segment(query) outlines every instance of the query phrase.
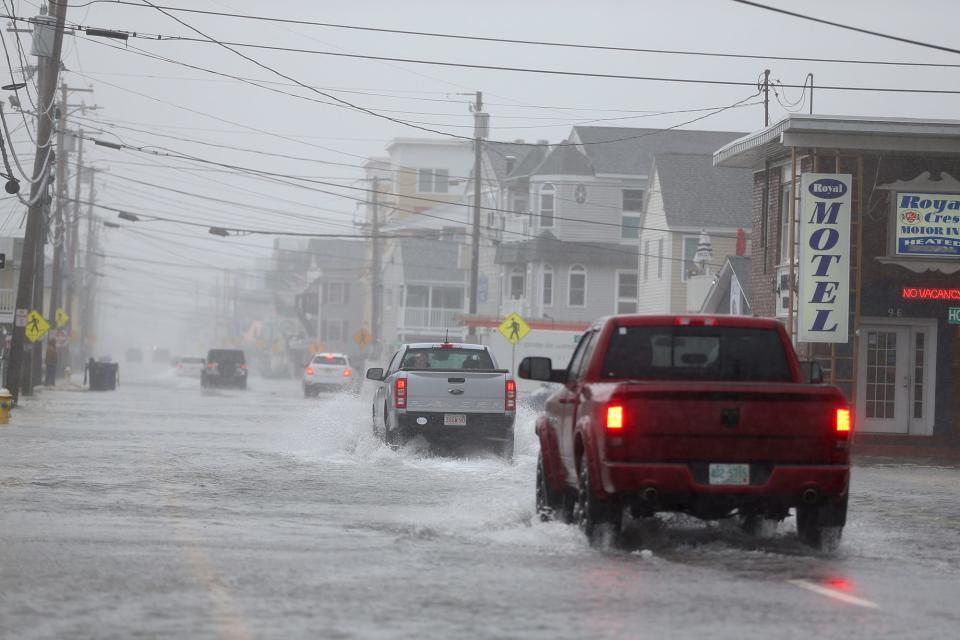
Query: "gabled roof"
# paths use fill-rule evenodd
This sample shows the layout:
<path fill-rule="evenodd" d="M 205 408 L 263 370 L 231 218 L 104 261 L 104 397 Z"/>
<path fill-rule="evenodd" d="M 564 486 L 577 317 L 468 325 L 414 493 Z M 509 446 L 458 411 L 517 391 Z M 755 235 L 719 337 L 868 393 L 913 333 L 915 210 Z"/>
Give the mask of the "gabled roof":
<path fill-rule="evenodd" d="M 752 283 L 751 260 L 750 256 L 729 256 L 727 260 L 740 285 L 742 292 L 748 303 L 750 303 L 752 296 Z"/>
<path fill-rule="evenodd" d="M 509 177 L 514 178 L 524 178 L 533 174 L 544 158 L 548 149 L 544 146 L 534 146 L 532 147 L 527 147 L 528 151 L 519 162 Z"/>
<path fill-rule="evenodd" d="M 514 173 L 520 168 L 526 156 L 538 147 L 524 144 L 497 142 L 486 142 L 484 145 L 489 164 L 493 169 L 496 179 L 501 182 Z M 513 171 L 507 172 L 508 165 L 507 156 L 512 156 L 515 160 Z"/>
<path fill-rule="evenodd" d="M 752 170 L 719 168 L 714 166 L 712 155 L 661 154 L 656 156 L 655 172 L 658 177 L 667 221 L 670 227 L 727 227 L 748 229 L 751 225 L 753 189 Z"/>
<path fill-rule="evenodd" d="M 752 308 L 751 297 L 751 258 L 746 256 L 729 256 L 721 268 L 699 310 L 700 313 L 718 313 L 725 314 L 729 312 L 729 306 L 732 278 L 736 277 L 748 308 L 742 310 L 745 316 L 750 314 Z"/>
<path fill-rule="evenodd" d="M 573 141 L 582 143 L 582 148 L 594 170 L 598 174 L 617 174 L 650 175 L 654 156 L 664 153 L 711 154 L 724 145 L 744 135 L 736 132 L 689 130 L 671 130 L 643 128 L 578 126 L 573 128 Z M 598 143 L 617 139 L 615 142 Z"/>
<path fill-rule="evenodd" d="M 587 157 L 574 146 L 564 144 L 552 149 L 533 173 L 540 175 L 594 175 L 594 170 Z"/>

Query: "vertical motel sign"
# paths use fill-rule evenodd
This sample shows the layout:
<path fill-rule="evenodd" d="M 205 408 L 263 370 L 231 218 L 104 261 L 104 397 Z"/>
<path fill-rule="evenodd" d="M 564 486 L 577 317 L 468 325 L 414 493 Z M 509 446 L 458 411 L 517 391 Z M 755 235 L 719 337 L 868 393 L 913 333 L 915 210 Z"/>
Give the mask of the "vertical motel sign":
<path fill-rule="evenodd" d="M 851 174 L 821 174 L 809 173 L 801 175 L 799 217 L 799 243 L 798 340 L 802 342 L 847 343 L 849 338 L 851 192 L 852 180 Z"/>

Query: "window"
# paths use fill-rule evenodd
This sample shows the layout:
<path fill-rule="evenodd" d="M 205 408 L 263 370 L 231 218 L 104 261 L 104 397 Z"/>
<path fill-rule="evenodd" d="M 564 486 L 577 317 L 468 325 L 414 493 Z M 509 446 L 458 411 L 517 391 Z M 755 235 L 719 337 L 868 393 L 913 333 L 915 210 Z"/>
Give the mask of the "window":
<path fill-rule="evenodd" d="M 528 210 L 528 200 L 525 198 L 516 198 L 514 201 L 513 211 L 516 215 L 525 214 Z"/>
<path fill-rule="evenodd" d="M 430 169 L 422 168 L 417 170 L 417 190 L 421 193 L 447 193 L 449 189 L 449 171 L 446 169 Z"/>
<path fill-rule="evenodd" d="M 413 308 L 427 308 L 429 305 L 429 287 L 421 285 L 411 285 L 407 287 L 406 298 L 406 306 Z"/>
<path fill-rule="evenodd" d="M 460 287 L 438 287 L 431 288 L 431 308 L 438 309 L 447 309 L 462 310 L 464 302 L 464 290 Z"/>
<path fill-rule="evenodd" d="M 790 250 L 789 243 L 790 237 L 789 233 L 791 185 L 789 184 L 783 186 L 781 199 L 780 250 L 780 264 L 788 264 Z"/>
<path fill-rule="evenodd" d="M 552 306 L 553 302 L 553 271 L 551 265 L 546 265 L 543 267 L 542 282 L 542 304 L 545 306 Z"/>
<path fill-rule="evenodd" d="M 662 280 L 663 274 L 664 250 L 664 238 L 662 237 L 658 239 L 657 260 L 657 278 Z"/>
<path fill-rule="evenodd" d="M 617 288 L 616 313 L 620 314 L 631 313 L 636 313 L 638 309 L 638 273 L 632 272 L 617 272 Z"/>
<path fill-rule="evenodd" d="M 510 299 L 516 300 L 523 299 L 524 295 L 525 275 L 523 267 L 514 267 L 511 272 L 509 278 L 509 293 Z"/>
<path fill-rule="evenodd" d="M 694 260 L 699 242 L 699 236 L 686 236 L 682 238 L 683 258 L 681 278 L 683 282 L 687 281 L 691 275 L 696 275 L 696 267 Z"/>
<path fill-rule="evenodd" d="M 401 368 L 408 369 L 471 370 L 494 370 L 492 358 L 486 349 L 442 348 L 407 349 L 403 357 Z"/>
<path fill-rule="evenodd" d="M 323 303 L 328 304 L 343 304 L 345 301 L 345 293 L 346 283 L 340 282 L 329 282 L 325 284 Z"/>
<path fill-rule="evenodd" d="M 586 305 L 586 277 L 587 279 L 586 269 L 581 265 L 575 265 L 570 268 L 568 282 L 568 306 L 575 307 L 582 307 Z"/>
<path fill-rule="evenodd" d="M 325 320 L 322 322 L 321 335 L 321 341 L 336 342 L 341 342 L 346 341 L 348 332 L 348 322 L 345 320 Z"/>
<path fill-rule="evenodd" d="M 540 190 L 540 227 L 554 227 L 555 201 L 555 189 L 553 185 L 548 183 L 542 186 Z"/>
<path fill-rule="evenodd" d="M 649 275 L 649 269 L 650 247 L 650 241 L 648 240 L 644 242 L 643 259 L 643 266 L 644 280 L 648 279 Z"/>
<path fill-rule="evenodd" d="M 621 239 L 639 239 L 641 222 L 641 215 L 643 208 L 644 191 L 639 189 L 624 189 L 622 192 L 622 206 Z"/>
<path fill-rule="evenodd" d="M 567 369 L 569 375 L 573 379 L 577 379 L 582 370 L 585 356 L 590 346 L 591 341 L 596 333 L 591 331 L 583 334 L 575 350 Z"/>

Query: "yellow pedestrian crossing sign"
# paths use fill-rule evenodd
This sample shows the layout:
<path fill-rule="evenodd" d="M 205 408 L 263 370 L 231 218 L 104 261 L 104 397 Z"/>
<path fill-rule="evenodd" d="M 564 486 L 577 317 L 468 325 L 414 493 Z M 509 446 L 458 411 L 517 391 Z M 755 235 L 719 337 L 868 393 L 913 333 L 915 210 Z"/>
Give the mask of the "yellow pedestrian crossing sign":
<path fill-rule="evenodd" d="M 55 319 L 57 328 L 61 328 L 67 325 L 70 321 L 70 317 L 64 309 L 60 308 L 56 309 Z"/>
<path fill-rule="evenodd" d="M 518 313 L 512 311 L 498 327 L 499 332 L 512 344 L 515 345 L 523 339 L 531 330 L 529 326 Z"/>
<path fill-rule="evenodd" d="M 25 335 L 30 342 L 36 342 L 42 338 L 50 329 L 50 325 L 42 315 L 35 310 L 31 310 L 27 317 L 27 323 L 25 329 Z"/>

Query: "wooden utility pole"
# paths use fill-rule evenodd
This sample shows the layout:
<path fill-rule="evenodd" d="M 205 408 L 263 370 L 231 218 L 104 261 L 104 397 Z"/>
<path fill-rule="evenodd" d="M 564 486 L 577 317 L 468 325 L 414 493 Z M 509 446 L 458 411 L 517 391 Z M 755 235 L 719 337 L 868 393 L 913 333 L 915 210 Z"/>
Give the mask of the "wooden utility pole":
<path fill-rule="evenodd" d="M 764 72 L 763 88 L 764 98 L 764 127 L 769 126 L 769 82 L 770 70 L 766 69 Z"/>
<path fill-rule="evenodd" d="M 88 177 L 88 197 L 89 203 L 87 215 L 87 224 L 85 246 L 85 256 L 81 292 L 82 297 L 80 301 L 81 327 L 80 341 L 81 349 L 81 359 L 84 363 L 93 354 L 89 343 L 93 338 L 92 325 L 94 321 L 94 294 L 96 286 L 95 275 L 97 245 L 95 230 L 95 218 L 92 205 L 95 201 L 95 180 L 96 170 L 90 167 L 86 169 Z"/>
<path fill-rule="evenodd" d="M 68 223 L 66 227 L 67 257 L 67 268 L 66 297 L 64 307 L 68 315 L 73 316 L 74 312 L 74 302 L 77 272 L 77 250 L 79 235 L 80 205 L 81 197 L 81 182 L 84 169 L 83 164 L 83 131 L 77 138 L 77 159 L 72 214 L 68 218 Z"/>
<path fill-rule="evenodd" d="M 379 349 L 382 342 L 382 300 L 383 296 L 382 275 L 382 245 L 380 235 L 379 195 L 379 177 L 374 175 L 371 179 L 372 189 L 372 223 L 371 227 L 372 243 L 371 306 L 371 329 L 374 340 L 375 349 Z"/>
<path fill-rule="evenodd" d="M 30 197 L 16 301 L 16 313 L 20 318 L 29 311 L 32 299 L 37 253 L 42 258 L 43 215 L 46 199 L 47 179 L 42 179 L 48 172 L 53 109 L 61 56 L 63 35 L 67 4 L 66 0 L 51 0 L 51 17 L 40 16 L 35 27 L 39 55 L 38 68 L 38 103 L 37 144 Z M 27 360 L 25 352 L 25 326 L 14 326 L 8 373 L 7 386 L 16 401 L 21 394 L 21 373 Z M 45 48 L 50 35 L 49 49 Z M 22 319 L 14 324 L 22 324 Z"/>
<path fill-rule="evenodd" d="M 473 175 L 474 181 L 473 222 L 471 250 L 471 264 L 468 314 L 472 320 L 477 314 L 479 290 L 479 261 L 481 206 L 482 154 L 482 142 L 485 135 L 488 122 L 486 114 L 482 112 L 482 92 L 477 91 L 475 95 L 474 114 L 475 131 L 474 144 L 475 159 Z M 471 324 L 468 333 L 468 340 L 475 342 L 477 338 L 475 324 Z"/>

